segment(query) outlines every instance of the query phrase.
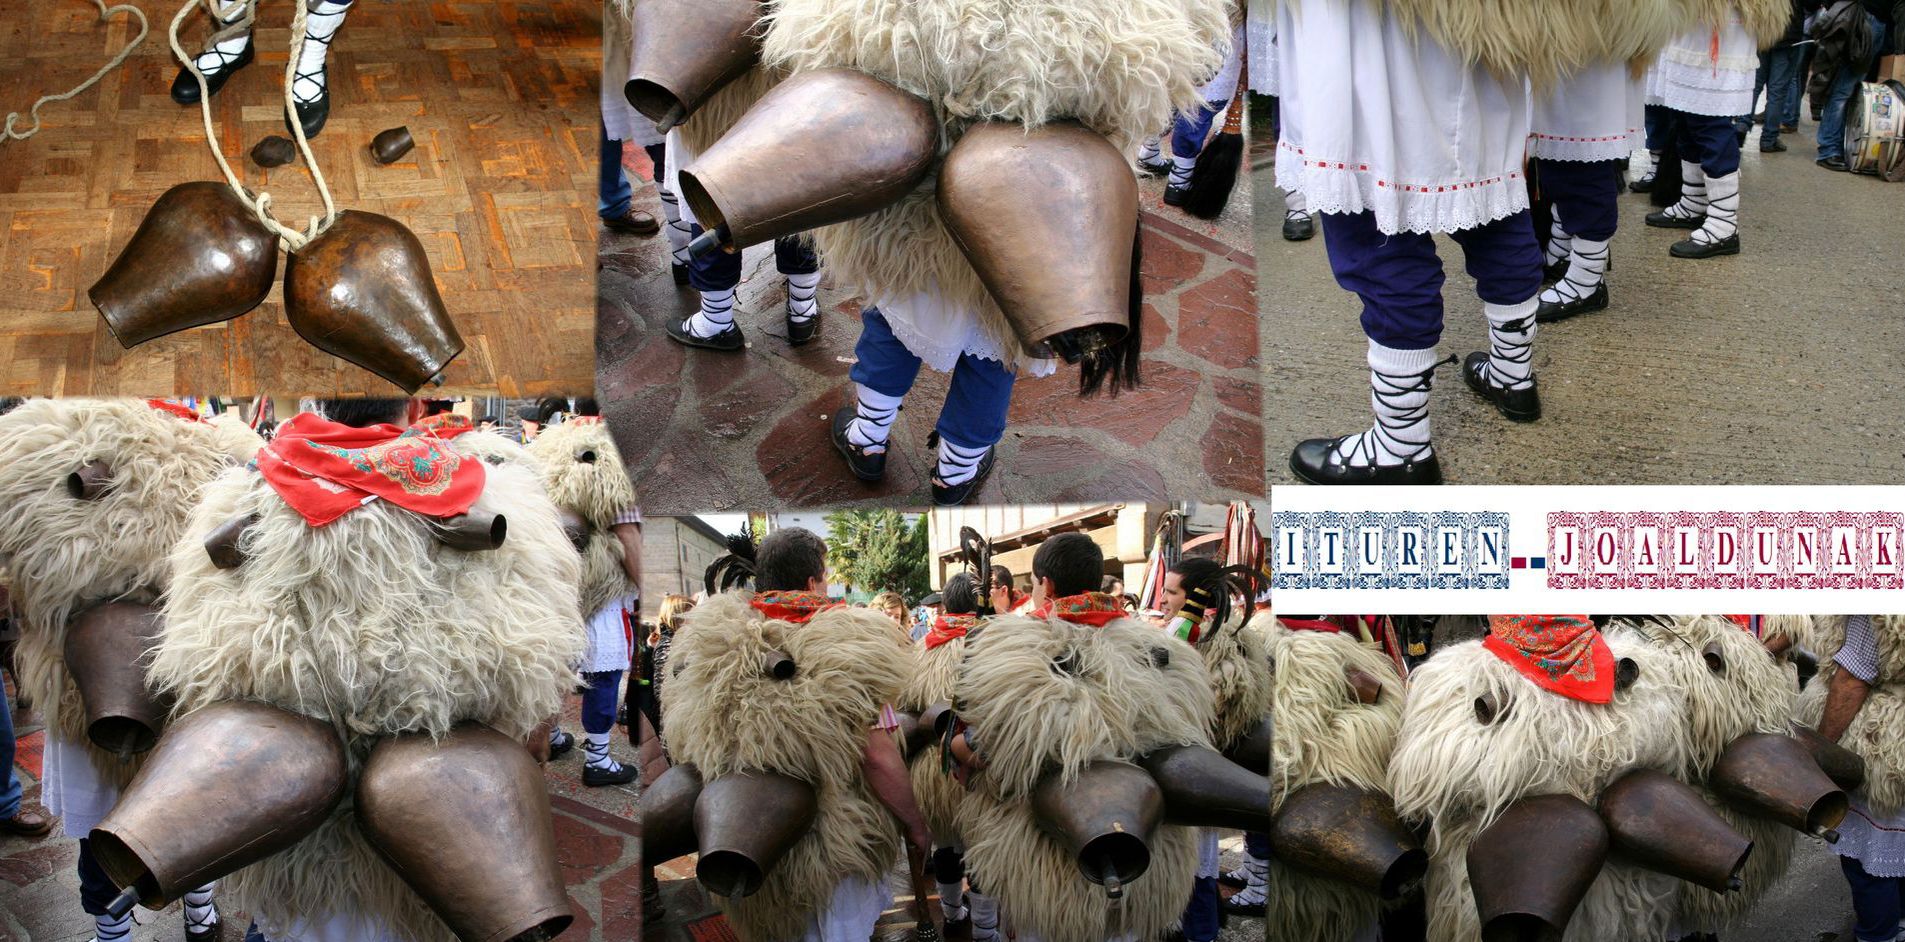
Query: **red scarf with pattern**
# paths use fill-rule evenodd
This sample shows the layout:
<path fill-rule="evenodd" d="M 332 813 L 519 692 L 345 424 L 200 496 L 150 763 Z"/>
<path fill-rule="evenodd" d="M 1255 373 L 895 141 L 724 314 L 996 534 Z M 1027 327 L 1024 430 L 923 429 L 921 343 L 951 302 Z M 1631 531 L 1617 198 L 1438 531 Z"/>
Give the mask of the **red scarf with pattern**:
<path fill-rule="evenodd" d="M 1603 704 L 1611 701 L 1615 684 L 1615 664 L 1613 654 L 1603 635 L 1586 615 L 1490 615 L 1490 633 L 1483 646 L 1542 688 L 1582 702 Z"/>
<path fill-rule="evenodd" d="M 1314 631 L 1330 633 L 1342 633 L 1343 627 L 1328 616 L 1319 616 L 1311 617 L 1299 616 L 1285 617 L 1279 616 L 1278 621 L 1286 629 L 1297 631 Z"/>
<path fill-rule="evenodd" d="M 480 461 L 467 461 L 427 429 L 403 431 L 384 423 L 360 429 L 332 422 L 312 413 L 301 413 L 283 424 L 276 437 L 257 454 L 257 467 L 274 490 L 313 527 L 322 527 L 372 500 L 383 499 L 424 516 L 450 518 L 468 511 L 483 490 L 486 466 Z"/>
<path fill-rule="evenodd" d="M 475 427 L 469 417 L 452 413 L 440 413 L 435 415 L 427 416 L 412 424 L 412 428 L 431 434 L 441 439 L 448 440 L 465 433 L 474 431 Z"/>
<path fill-rule="evenodd" d="M 955 639 L 965 637 L 969 629 L 977 623 L 979 617 L 974 614 L 957 614 L 943 613 L 936 618 L 924 639 L 925 648 L 930 650 Z"/>
<path fill-rule="evenodd" d="M 147 405 L 159 411 L 164 412 L 185 420 L 202 423 L 206 421 L 198 412 L 180 403 L 171 400 L 155 398 L 145 399 Z"/>
<path fill-rule="evenodd" d="M 1094 627 L 1101 627 L 1115 619 L 1130 617 L 1119 596 L 1094 591 L 1057 599 L 1047 603 L 1044 607 L 1035 609 L 1031 613 L 1034 617 L 1053 618 Z"/>
<path fill-rule="evenodd" d="M 770 618 L 803 625 L 818 613 L 842 606 L 824 594 L 801 590 L 778 590 L 755 593 L 749 603 L 753 608 Z"/>

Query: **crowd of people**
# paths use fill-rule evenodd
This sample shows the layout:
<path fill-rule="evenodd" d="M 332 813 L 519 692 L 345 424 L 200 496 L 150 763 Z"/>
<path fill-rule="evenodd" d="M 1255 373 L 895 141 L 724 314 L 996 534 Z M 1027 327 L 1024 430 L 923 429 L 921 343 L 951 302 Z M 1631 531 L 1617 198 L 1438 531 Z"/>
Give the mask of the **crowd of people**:
<path fill-rule="evenodd" d="M 782 528 L 714 563 L 700 598 L 670 596 L 641 668 L 652 694 L 641 712 L 664 746 L 666 772 L 650 783 L 640 810 L 646 836 L 644 918 L 658 926 L 669 911 L 653 869 L 697 848 L 718 823 L 691 811 L 696 791 L 712 794 L 741 760 L 751 775 L 821 786 L 818 810 L 796 821 L 757 820 L 756 828 L 785 836 L 760 862 L 765 882 L 741 894 L 698 871 L 740 938 L 866 939 L 892 900 L 886 876 L 901 860 L 915 890 L 911 908 L 920 938 L 1138 939 L 1164 937 L 1211 942 L 1227 917 L 1263 917 L 1268 838 L 1251 832 L 1244 865 L 1220 874 L 1217 827 L 1181 827 L 1174 808 L 1159 826 L 1133 824 L 1153 861 L 1141 879 L 1117 865 L 1020 829 L 1041 816 L 1022 776 L 1041 777 L 1049 760 L 1091 779 L 1114 754 L 1144 766 L 1167 745 L 1191 742 L 1243 782 L 1244 823 L 1259 823 L 1268 801 L 1261 769 L 1224 758 L 1253 736 L 1266 737 L 1270 679 L 1246 585 L 1213 559 L 1187 556 L 1169 565 L 1155 607 L 1140 613 L 1090 535 L 1067 531 L 1039 544 L 1025 586 L 1008 568 L 974 556 L 911 613 L 900 594 L 886 590 L 857 605 L 829 597 L 825 542 L 808 530 Z M 1061 747 L 1064 731 L 1018 729 L 1033 703 L 1074 702 L 1076 734 L 1098 744 L 1083 757 Z M 1064 792 L 1086 817 L 1103 796 Z M 1124 711 L 1149 703 L 1160 715 L 1143 721 Z M 868 822 L 856 800 L 885 810 Z M 800 807 L 757 796 L 759 807 Z M 1140 661 L 1158 674 L 1126 673 Z M 1102 659 L 1139 659 L 1117 669 Z"/>

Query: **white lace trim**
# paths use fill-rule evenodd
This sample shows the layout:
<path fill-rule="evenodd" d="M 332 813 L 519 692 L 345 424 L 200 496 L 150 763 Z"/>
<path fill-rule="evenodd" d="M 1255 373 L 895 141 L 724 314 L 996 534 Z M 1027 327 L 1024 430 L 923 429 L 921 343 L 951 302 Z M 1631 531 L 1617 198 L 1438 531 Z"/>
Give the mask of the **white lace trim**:
<path fill-rule="evenodd" d="M 1868 808 L 1862 798 L 1858 798 L 1840 827 L 1841 839 L 1833 848 L 1834 853 L 1859 860 L 1868 874 L 1883 878 L 1905 878 L 1905 813 L 1895 814 L 1889 819 L 1876 814 Z"/>
<path fill-rule="evenodd" d="M 1311 213 L 1374 213 L 1379 231 L 1390 234 L 1452 232 L 1472 229 L 1529 208 L 1525 174 L 1518 168 L 1481 180 L 1399 181 L 1389 179 L 1366 165 L 1320 158 L 1279 140 L 1276 164 L 1276 181 L 1279 188 L 1303 191 Z"/>
<path fill-rule="evenodd" d="M 1058 360 L 1025 356 L 1018 352 L 1016 340 L 1010 342 L 1015 351 L 1008 356 L 999 338 L 993 337 L 975 323 L 958 342 L 935 336 L 915 326 L 907 315 L 906 305 L 897 301 L 874 305 L 883 313 L 894 336 L 926 366 L 939 372 L 952 372 L 962 354 L 969 354 L 977 358 L 1000 362 L 1012 370 L 1031 377 L 1049 376 L 1057 371 Z"/>
<path fill-rule="evenodd" d="M 1624 158 L 1644 144 L 1644 130 L 1631 128 L 1622 134 L 1607 137 L 1583 138 L 1544 135 L 1538 132 L 1532 135 L 1531 152 L 1536 158 L 1561 161 L 1594 162 Z"/>

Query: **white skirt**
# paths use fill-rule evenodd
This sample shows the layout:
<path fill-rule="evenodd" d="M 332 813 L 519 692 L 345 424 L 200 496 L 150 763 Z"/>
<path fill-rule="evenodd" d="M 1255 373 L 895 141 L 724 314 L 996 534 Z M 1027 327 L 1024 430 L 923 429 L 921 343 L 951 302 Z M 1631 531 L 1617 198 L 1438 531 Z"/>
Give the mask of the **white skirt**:
<path fill-rule="evenodd" d="M 1245 33 L 1243 26 L 1239 25 L 1232 33 L 1228 51 L 1220 70 L 1200 88 L 1200 93 L 1206 102 L 1227 101 L 1236 94 L 1238 77 L 1244 53 Z"/>
<path fill-rule="evenodd" d="M 1538 95 L 1534 101 L 1532 151 L 1535 157 L 1550 160 L 1588 162 L 1621 159 L 1644 145 L 1644 85 L 1623 62 L 1611 62 L 1592 67 L 1564 80 L 1545 95 Z"/>
<path fill-rule="evenodd" d="M 1710 116 L 1732 117 L 1752 113 L 1755 103 L 1753 94 L 1759 61 L 1757 43 L 1743 25 L 1736 10 L 1732 10 L 1725 28 L 1700 27 L 1677 38 L 1662 51 L 1647 79 L 1645 104 L 1665 106 L 1680 112 Z"/>
<path fill-rule="evenodd" d="M 949 304 L 935 294 L 917 294 L 909 297 L 880 299 L 875 305 L 887 321 L 895 337 L 926 366 L 938 372 L 952 372 L 963 354 L 998 361 L 1023 376 L 1040 377 L 1052 375 L 1057 371 L 1057 359 L 1024 356 L 1014 342 L 1008 348 L 986 330 L 976 312 Z"/>
<path fill-rule="evenodd" d="M 50 814 L 59 817 L 64 837 L 87 838 L 94 827 L 107 816 L 119 800 L 119 790 L 112 783 L 103 780 L 84 746 L 67 742 L 48 727 L 43 755 L 41 799 Z"/>
<path fill-rule="evenodd" d="M 1325 213 L 1372 212 L 1382 232 L 1452 232 L 1474 228 L 1529 208 L 1524 164 L 1531 124 L 1531 97 L 1525 79 L 1500 80 L 1478 65 L 1467 65 L 1429 38 L 1398 25 L 1379 4 L 1337 0 L 1293 0 L 1280 6 L 1277 21 L 1283 129 L 1276 160 L 1277 185 L 1306 193 L 1310 210 Z"/>
<path fill-rule="evenodd" d="M 1246 23 L 1247 57 L 1249 68 L 1248 78 L 1251 91 L 1273 97 L 1279 94 L 1277 47 L 1276 19 L 1271 0 L 1249 0 Z"/>
<path fill-rule="evenodd" d="M 600 610 L 592 614 L 587 623 L 589 648 L 580 670 L 585 673 L 596 673 L 628 670 L 631 662 L 632 622 L 639 612 L 639 592 L 632 592 L 612 600 Z"/>

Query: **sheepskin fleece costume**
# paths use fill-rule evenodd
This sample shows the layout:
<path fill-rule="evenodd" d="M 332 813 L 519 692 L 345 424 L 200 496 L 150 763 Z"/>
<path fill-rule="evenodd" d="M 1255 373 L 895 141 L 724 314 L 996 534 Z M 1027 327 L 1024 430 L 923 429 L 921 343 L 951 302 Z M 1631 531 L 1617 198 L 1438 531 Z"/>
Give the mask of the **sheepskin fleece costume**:
<path fill-rule="evenodd" d="M 1270 712 L 1273 693 L 1269 656 L 1264 631 L 1275 619 L 1267 611 L 1245 622 L 1243 613 L 1237 613 L 1230 626 L 1196 647 L 1210 673 L 1215 701 L 1215 715 L 1211 730 L 1212 744 L 1220 751 L 1226 751 L 1257 726 Z"/>
<path fill-rule="evenodd" d="M 1723 894 L 1681 880 L 1679 928 L 1684 932 L 1721 932 L 1746 914 L 1786 872 L 1798 837 L 1797 832 L 1769 819 L 1739 813 L 1720 800 L 1707 786 L 1708 775 L 1726 747 L 1739 737 L 1755 733 L 1788 734 L 1797 691 L 1784 665 L 1774 658 L 1759 640 L 1722 616 L 1674 617 L 1667 622 L 1643 621 L 1631 626 L 1668 656 L 1663 660 L 1674 687 L 1684 692 L 1683 719 L 1691 748 L 1679 778 L 1696 788 L 1726 822 L 1755 845 L 1746 863 L 1741 891 Z M 1711 646 L 1721 662 L 1718 671 L 1709 666 L 1704 654 Z"/>
<path fill-rule="evenodd" d="M 1605 706 L 1583 703 L 1542 690 L 1475 640 L 1447 647 L 1412 672 L 1397 746 L 1389 765 L 1390 785 L 1404 819 L 1429 821 L 1428 936 L 1434 942 L 1474 942 L 1481 930 L 1465 863 L 1473 839 L 1517 799 L 1547 794 L 1568 794 L 1594 805 L 1603 789 L 1626 771 L 1645 767 L 1672 774 L 1686 765 L 1689 749 L 1680 696 L 1662 651 L 1630 631 L 1605 634 L 1616 658 L 1632 658 L 1640 667 L 1639 679 Z M 1574 915 L 1563 938 L 1568 942 L 1663 938 L 1676 893 L 1675 880 L 1610 858 Z M 1472 704 L 1485 694 L 1493 694 L 1501 709 L 1493 724 L 1481 724 Z"/>
<path fill-rule="evenodd" d="M 591 539 L 583 553 L 580 595 L 581 616 L 586 619 L 614 600 L 637 590 L 623 567 L 625 548 L 610 530 L 616 516 L 635 507 L 636 495 L 605 422 L 572 420 L 543 430 L 527 448 L 540 468 L 543 485 L 556 505 L 580 515 L 591 525 Z M 583 461 L 583 456 L 593 454 L 593 461 Z"/>
<path fill-rule="evenodd" d="M 1905 808 L 1905 737 L 1898 732 L 1905 727 L 1905 615 L 1873 615 L 1871 621 L 1879 646 L 1879 671 L 1878 680 L 1841 740 L 1841 744 L 1859 753 L 1867 761 L 1867 780 L 1863 790 L 1866 807 L 1878 815 L 1891 816 Z"/>
<path fill-rule="evenodd" d="M 1075 119 L 1128 153 L 1181 110 L 1192 111 L 1203 104 L 1198 88 L 1219 71 L 1230 43 L 1232 0 L 774 0 L 767 15 L 763 62 L 787 74 L 838 66 L 863 71 L 928 100 L 940 124 L 942 157 L 973 123 L 991 120 L 1018 121 L 1029 127 Z M 869 215 L 814 231 L 814 240 L 834 284 L 871 302 L 931 294 L 953 309 L 974 311 L 998 350 L 1021 350 L 1020 366 L 1033 362 L 938 215 L 935 171 L 899 203 Z"/>
<path fill-rule="evenodd" d="M 527 467 L 488 467 L 484 490 L 471 509 L 505 515 L 508 537 L 494 552 L 464 552 L 441 546 L 416 514 L 377 500 L 321 528 L 311 528 L 254 470 L 232 468 L 213 482 L 172 553 L 173 585 L 165 604 L 166 624 L 149 673 L 154 684 L 176 695 L 178 716 L 223 700 L 252 699 L 327 721 L 344 735 L 353 779 L 376 741 L 396 733 L 444 734 L 461 721 L 477 721 L 518 740 L 560 709 L 586 640 L 577 605 L 578 564 L 551 504 Z M 454 937 L 364 840 L 348 796 L 328 821 L 302 841 L 221 881 L 237 908 L 252 912 L 271 936 L 284 939 L 294 922 L 318 923 L 329 913 L 356 913 L 381 923 L 406 942 L 447 942 Z M 250 557 L 233 571 L 214 569 L 201 543 L 215 527 L 246 513 L 260 518 L 239 544 Z"/>
<path fill-rule="evenodd" d="M 522 444 L 497 432 L 471 431 L 456 436 L 449 441 L 450 447 L 462 454 L 477 458 L 492 466 L 510 464 L 519 465 L 530 469 L 540 486 L 542 475 L 541 465 Z"/>
<path fill-rule="evenodd" d="M 212 425 L 182 419 L 135 400 L 35 399 L 0 417 L 0 530 L 0 559 L 10 568 L 13 598 L 22 626 L 17 662 L 24 692 L 49 715 L 60 739 L 84 746 L 103 780 L 123 788 L 139 765 L 92 748 L 87 739 L 84 706 L 63 659 L 69 617 L 95 603 L 115 600 L 154 603 L 169 583 L 168 556 L 205 484 L 238 459 Z M 97 459 L 112 467 L 113 489 L 96 501 L 75 500 L 66 490 L 66 476 Z"/>
<path fill-rule="evenodd" d="M 696 765 L 706 781 L 740 770 L 769 770 L 813 784 L 819 797 L 816 822 L 771 872 L 757 892 L 743 899 L 717 899 L 739 937 L 750 942 L 797 940 L 843 878 L 852 877 L 878 883 L 900 851 L 900 826 L 867 786 L 862 770 L 867 735 L 882 706 L 894 700 L 915 661 L 907 637 L 890 618 L 872 610 L 844 606 L 822 611 L 802 625 L 768 617 L 750 606 L 751 593 L 736 591 L 715 596 L 690 612 L 674 635 L 662 695 L 667 744 L 674 761 Z M 793 678 L 779 682 L 760 670 L 761 653 L 770 648 L 788 655 L 797 666 Z"/>
<path fill-rule="evenodd" d="M 1697 4 L 1725 4 L 1726 0 L 1529 0 L 1507 4 L 1490 0 L 1383 0 L 1404 25 L 1426 31 L 1434 40 L 1467 61 L 1478 63 L 1500 76 L 1528 74 L 1539 88 L 1596 61 L 1646 61 L 1693 22 Z M 1348 2 L 1374 2 L 1378 0 L 1344 0 Z M 1749 0 L 1762 4 L 1772 0 Z"/>
<path fill-rule="evenodd" d="M 976 732 L 989 764 L 959 805 L 958 830 L 967 839 L 966 859 L 973 881 L 999 900 L 1002 914 L 1019 931 L 1049 942 L 1099 942 L 1117 936 L 1152 939 L 1176 924 L 1191 893 L 1198 861 L 1195 829 L 1163 823 L 1152 838 L 1150 869 L 1125 887 L 1122 912 L 1108 903 L 1103 890 L 1082 877 L 1070 852 L 1037 827 L 1029 799 L 1042 776 L 1053 769 L 1070 781 L 1093 760 L 1129 760 L 1170 745 L 1208 745 L 1214 709 L 1211 679 L 1203 661 L 1188 644 L 1139 620 L 1121 617 L 1098 629 L 1056 619 L 1001 615 L 974 637 L 969 634 L 956 688 L 961 715 Z"/>
<path fill-rule="evenodd" d="M 1769 616 L 1764 629 L 1769 636 L 1777 629 L 1794 637 L 1796 646 L 1810 650 L 1818 658 L 1818 671 L 1799 695 L 1795 708 L 1795 718 L 1800 722 L 1816 728 L 1822 720 L 1825 703 L 1832 679 L 1839 670 L 1834 659 L 1844 643 L 1846 615 L 1823 616 Z"/>
<path fill-rule="evenodd" d="M 956 810 L 966 791 L 954 778 L 941 770 L 941 749 L 935 744 L 921 750 L 910 762 L 909 773 L 915 797 L 936 845 L 946 847 L 960 843 L 956 822 Z M 934 648 L 917 647 L 914 667 L 895 703 L 897 709 L 917 714 L 938 703 L 953 701 L 959 666 L 965 653 L 966 638 L 955 638 Z"/>
<path fill-rule="evenodd" d="M 1274 814 L 1293 791 L 1308 785 L 1323 783 L 1388 793 L 1387 766 L 1401 726 L 1406 685 L 1386 655 L 1348 634 L 1290 630 L 1271 618 L 1267 626 L 1267 652 L 1275 668 L 1273 713 L 1277 724 L 1271 755 L 1271 809 Z M 1279 926 L 1288 942 L 1349 942 L 1378 920 L 1381 903 L 1375 893 L 1288 867 L 1272 856 L 1266 915 L 1269 924 Z M 1345 679 L 1350 669 L 1358 669 L 1381 682 L 1382 692 L 1374 704 L 1361 704 Z"/>

